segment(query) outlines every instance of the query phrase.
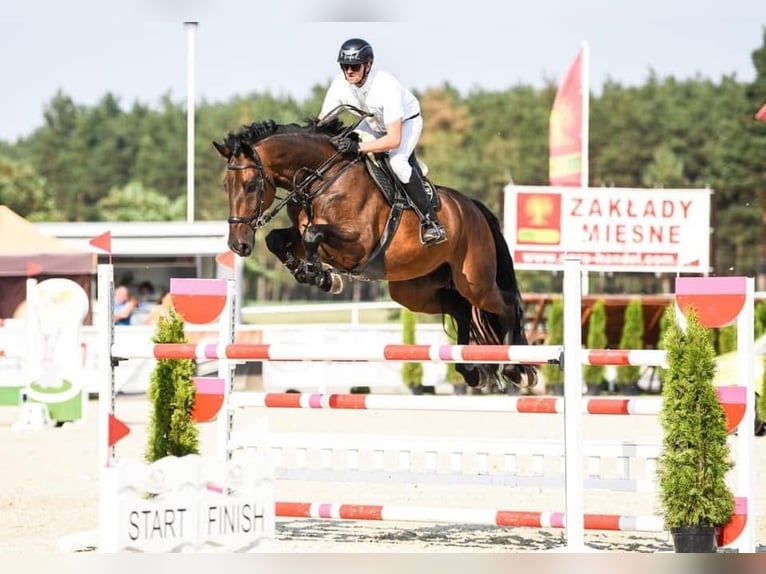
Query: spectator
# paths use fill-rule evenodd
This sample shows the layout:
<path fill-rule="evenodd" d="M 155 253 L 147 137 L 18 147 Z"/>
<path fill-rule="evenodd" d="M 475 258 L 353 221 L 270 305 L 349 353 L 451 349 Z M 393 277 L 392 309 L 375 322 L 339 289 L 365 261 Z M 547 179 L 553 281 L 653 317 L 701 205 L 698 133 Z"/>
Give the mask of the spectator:
<path fill-rule="evenodd" d="M 146 280 L 140 283 L 137 290 L 138 294 L 138 309 L 143 312 L 149 312 L 153 306 L 157 301 L 155 298 L 155 289 L 153 285 L 150 281 Z"/>
<path fill-rule="evenodd" d="M 144 318 L 143 323 L 150 325 L 156 324 L 160 317 L 167 318 L 169 317 L 169 312 L 172 307 L 172 298 L 170 292 L 164 292 L 161 297 L 160 302 L 156 304 Z"/>
<path fill-rule="evenodd" d="M 129 325 L 131 317 L 136 307 L 136 300 L 131 295 L 128 287 L 124 285 L 119 285 L 114 292 L 114 315 L 113 319 L 115 325 Z"/>

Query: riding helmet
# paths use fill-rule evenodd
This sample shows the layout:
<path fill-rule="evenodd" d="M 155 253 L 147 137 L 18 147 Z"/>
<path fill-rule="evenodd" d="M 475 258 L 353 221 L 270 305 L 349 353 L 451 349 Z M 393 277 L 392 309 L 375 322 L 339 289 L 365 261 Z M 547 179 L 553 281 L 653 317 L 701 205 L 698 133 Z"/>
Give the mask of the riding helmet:
<path fill-rule="evenodd" d="M 345 41 L 340 48 L 337 60 L 338 64 L 362 64 L 373 60 L 374 56 L 372 46 L 365 40 L 357 38 L 353 38 Z"/>

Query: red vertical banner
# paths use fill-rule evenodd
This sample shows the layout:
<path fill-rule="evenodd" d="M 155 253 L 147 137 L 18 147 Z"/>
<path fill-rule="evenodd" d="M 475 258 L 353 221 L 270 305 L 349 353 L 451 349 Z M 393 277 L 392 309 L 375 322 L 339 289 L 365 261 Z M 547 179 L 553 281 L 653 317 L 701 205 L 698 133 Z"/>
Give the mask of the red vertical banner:
<path fill-rule="evenodd" d="M 581 185 L 584 145 L 583 138 L 585 118 L 583 112 L 584 107 L 583 98 L 588 96 L 582 81 L 583 55 L 582 49 L 569 67 L 558 89 L 550 115 L 549 130 L 549 178 L 551 186 L 577 186 Z"/>
<path fill-rule="evenodd" d="M 764 104 L 758 111 L 755 115 L 755 118 L 761 121 L 766 121 L 766 104 Z"/>

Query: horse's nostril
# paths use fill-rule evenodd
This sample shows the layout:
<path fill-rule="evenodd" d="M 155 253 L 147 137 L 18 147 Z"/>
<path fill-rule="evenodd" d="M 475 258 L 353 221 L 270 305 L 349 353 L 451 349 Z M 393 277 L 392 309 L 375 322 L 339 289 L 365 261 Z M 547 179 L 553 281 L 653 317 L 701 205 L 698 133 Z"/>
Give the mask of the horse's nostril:
<path fill-rule="evenodd" d="M 241 256 L 246 257 L 250 255 L 252 248 L 247 242 L 231 240 L 229 243 L 230 250 Z"/>

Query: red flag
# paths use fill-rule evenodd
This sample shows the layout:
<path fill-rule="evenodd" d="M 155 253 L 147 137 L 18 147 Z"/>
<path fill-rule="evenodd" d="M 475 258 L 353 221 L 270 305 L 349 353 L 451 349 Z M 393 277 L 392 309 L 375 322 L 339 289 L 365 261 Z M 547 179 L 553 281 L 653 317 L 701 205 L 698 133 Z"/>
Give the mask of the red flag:
<path fill-rule="evenodd" d="M 766 121 L 766 104 L 764 104 L 755 115 L 755 118 L 761 121 Z"/>
<path fill-rule="evenodd" d="M 216 261 L 221 265 L 230 269 L 234 269 L 234 253 L 231 251 L 226 251 L 216 256 Z"/>
<path fill-rule="evenodd" d="M 102 249 L 111 255 L 111 231 L 106 232 L 89 240 L 89 244 L 93 246 Z"/>
<path fill-rule="evenodd" d="M 115 415 L 110 413 L 109 415 L 108 432 L 108 445 L 110 448 L 130 433 L 130 428 L 122 421 L 118 419 Z"/>
<path fill-rule="evenodd" d="M 583 98 L 589 95 L 583 91 L 582 79 L 583 51 L 582 49 L 569 67 L 564 78 L 559 87 L 551 110 L 549 128 L 549 179 L 551 185 L 576 186 L 581 184 L 583 164 L 583 122 L 588 120 L 583 115 Z"/>
<path fill-rule="evenodd" d="M 44 270 L 40 264 L 33 262 L 27 262 L 27 277 L 32 277 L 40 274 Z"/>

